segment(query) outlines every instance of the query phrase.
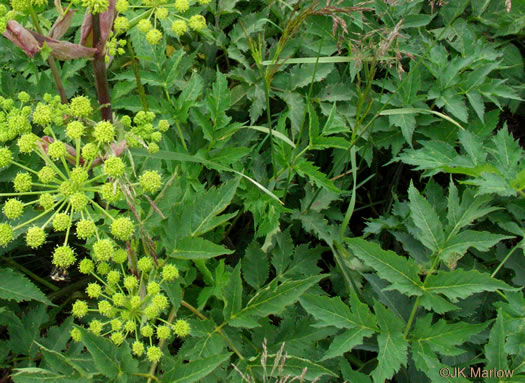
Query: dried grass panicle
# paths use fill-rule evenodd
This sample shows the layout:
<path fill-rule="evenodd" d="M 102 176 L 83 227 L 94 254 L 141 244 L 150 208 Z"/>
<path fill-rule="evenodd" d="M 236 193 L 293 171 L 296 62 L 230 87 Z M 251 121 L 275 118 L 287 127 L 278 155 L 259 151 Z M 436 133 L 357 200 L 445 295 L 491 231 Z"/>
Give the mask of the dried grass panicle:
<path fill-rule="evenodd" d="M 283 342 L 278 352 L 274 355 L 269 355 L 267 347 L 267 340 L 264 338 L 262 345 L 262 351 L 260 361 L 263 372 L 263 383 L 290 383 L 295 382 L 304 383 L 308 369 L 306 367 L 302 370 L 300 375 L 294 376 L 283 374 L 285 368 L 288 355 L 285 351 L 285 343 Z M 244 373 L 236 366 L 232 364 L 233 369 L 241 376 L 243 382 L 250 383 L 257 383 L 254 377 Z M 269 357 L 273 357 L 274 359 L 270 374 L 268 376 L 267 362 Z M 315 378 L 312 382 L 313 383 L 319 382 L 319 378 Z M 273 377 L 275 372 L 277 372 L 277 377 Z"/>

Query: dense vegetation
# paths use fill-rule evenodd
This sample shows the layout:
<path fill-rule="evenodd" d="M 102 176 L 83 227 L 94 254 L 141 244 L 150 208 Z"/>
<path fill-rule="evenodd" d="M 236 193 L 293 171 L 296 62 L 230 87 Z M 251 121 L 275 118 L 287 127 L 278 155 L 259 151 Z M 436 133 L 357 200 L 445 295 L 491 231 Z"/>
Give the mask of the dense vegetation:
<path fill-rule="evenodd" d="M 0 0 L 0 196 L 0 382 L 354 382 L 525 382 L 525 172 L 523 129 L 525 0 L 249 0 Z M 506 376 L 481 374 L 507 370 Z"/>

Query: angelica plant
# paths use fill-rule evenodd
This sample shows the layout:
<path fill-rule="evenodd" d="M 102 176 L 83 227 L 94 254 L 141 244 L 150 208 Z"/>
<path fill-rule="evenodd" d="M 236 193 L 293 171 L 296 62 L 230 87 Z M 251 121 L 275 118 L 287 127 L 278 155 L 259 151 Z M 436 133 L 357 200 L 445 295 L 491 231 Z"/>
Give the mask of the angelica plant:
<path fill-rule="evenodd" d="M 155 341 L 165 341 L 175 336 L 183 338 L 190 334 L 190 325 L 185 319 L 179 319 L 172 323 L 165 319 L 165 314 L 171 304 L 168 299 L 162 292 L 163 285 L 172 282 L 179 277 L 179 271 L 175 265 L 169 263 L 165 260 L 159 260 L 157 264 L 148 256 L 141 257 L 137 262 L 139 277 L 128 273 L 126 265 L 128 258 L 126 251 L 122 249 L 115 250 L 108 245 L 101 254 L 95 254 L 90 258 L 84 258 L 78 266 L 81 273 L 91 275 L 99 282 L 89 283 L 85 291 L 88 297 L 98 301 L 97 305 L 90 308 L 88 302 L 78 299 L 72 306 L 72 315 L 79 320 L 85 318 L 88 313 L 92 313 L 92 319 L 86 324 L 89 331 L 97 335 L 109 337 L 114 344 L 120 345 L 128 339 L 132 344 L 131 348 L 134 355 L 138 357 L 146 356 L 148 360 L 154 363 L 158 362 L 162 356 L 162 351 Z M 76 341 L 81 341 L 81 331 L 77 328 L 72 328 L 71 337 Z"/>
<path fill-rule="evenodd" d="M 11 99 L 0 99 L 0 140 L 6 144 L 16 139 L 19 156 L 15 159 L 14 144 L 0 148 L 0 169 L 15 165 L 19 170 L 12 180 L 13 192 L 0 194 L 4 199 L 2 213 L 8 221 L 0 224 L 0 246 L 7 246 L 16 234 L 25 232 L 26 245 L 35 249 L 40 247 L 46 242 L 48 230 L 65 233 L 64 240 L 53 252 L 53 264 L 60 268 L 68 268 L 75 262 L 76 256 L 68 241 L 72 235 L 91 244 L 93 256 L 102 262 L 109 260 L 117 243 L 130 240 L 135 234 L 135 224 L 131 217 L 125 214 L 117 217 L 112 205 L 123 199 L 122 186 L 137 188 L 137 193 L 155 193 L 162 187 L 162 177 L 157 171 L 145 170 L 134 183 L 129 184 L 122 153 L 126 145 L 126 140 L 118 141 L 119 135 L 126 136 L 134 146 L 142 145 L 152 151 L 158 150 L 157 143 L 169 126 L 166 121 L 160 121 L 155 129 L 152 123 L 155 117 L 153 113 L 138 113 L 134 119 L 138 125 L 133 125 L 130 118 L 124 118 L 123 131 L 119 133 L 117 127 L 109 121 L 96 122 L 90 119 L 94 111 L 88 98 L 81 96 L 73 98 L 68 105 L 60 104 L 60 99 L 46 96 L 44 101 L 31 105 L 29 95 L 20 92 L 17 103 Z M 97 222 L 103 215 L 110 226 L 104 231 Z M 32 218 L 21 220 L 28 208 L 36 212 Z"/>

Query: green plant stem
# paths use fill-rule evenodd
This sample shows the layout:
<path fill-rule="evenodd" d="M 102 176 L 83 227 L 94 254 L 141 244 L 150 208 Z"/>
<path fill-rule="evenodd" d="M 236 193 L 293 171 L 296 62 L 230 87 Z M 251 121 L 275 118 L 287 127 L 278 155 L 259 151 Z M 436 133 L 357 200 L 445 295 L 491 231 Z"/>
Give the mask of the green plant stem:
<path fill-rule="evenodd" d="M 414 318 L 415 320 L 415 315 L 419 306 L 421 296 L 418 296 L 415 301 L 405 329 L 404 336 L 405 340 L 407 337 L 409 332 L 412 325 Z M 435 269 L 439 263 L 439 256 L 441 252 L 441 251 L 434 256 L 434 260 L 430 269 L 428 273 L 427 273 L 423 282 L 423 289 L 425 286 L 429 276 L 432 275 Z"/>
<path fill-rule="evenodd" d="M 132 47 L 132 43 L 130 38 L 128 38 L 127 46 L 130 54 L 131 64 L 135 77 L 137 86 L 137 90 L 139 94 L 141 101 L 143 107 L 145 111 L 149 111 L 149 107 L 144 88 L 142 83 L 138 65 L 138 60 L 137 60 Z"/>
<path fill-rule="evenodd" d="M 4 258 L 7 262 L 21 271 L 32 279 L 45 286 L 55 292 L 59 290 L 61 289 L 48 281 L 40 277 L 32 272 L 28 269 L 9 258 Z"/>
<path fill-rule="evenodd" d="M 151 383 L 152 379 L 153 379 L 157 381 L 159 380 L 155 378 L 155 373 L 158 363 L 159 362 L 154 362 L 151 366 L 148 374 L 149 376 L 147 383 Z M 175 317 L 175 307 L 172 307 L 172 308 L 168 316 L 167 322 L 170 324 L 172 323 Z M 158 346 L 161 350 L 162 349 L 165 343 L 166 339 L 161 339 Z"/>
<path fill-rule="evenodd" d="M 513 253 L 516 249 L 522 245 L 523 240 L 522 240 L 512 248 L 506 256 L 500 263 L 496 269 L 491 275 L 491 276 L 493 279 L 498 272 L 503 266 Z"/>
<path fill-rule="evenodd" d="M 64 86 L 60 77 L 56 63 L 53 56 L 50 55 L 47 60 L 49 66 L 59 94 L 63 104 L 67 104 L 68 102 Z M 29 8 L 32 20 L 35 27 L 37 31 L 40 35 L 44 36 L 44 34 L 39 23 L 37 15 L 31 4 Z"/>
<path fill-rule="evenodd" d="M 97 49 L 93 62 L 98 100 L 101 108 L 101 116 L 103 120 L 112 122 L 112 112 L 109 88 L 107 79 L 106 66 L 104 56 L 104 48 L 101 44 L 101 34 L 99 14 L 92 14 L 93 47 Z"/>
<path fill-rule="evenodd" d="M 223 325 L 219 326 L 215 328 L 215 332 L 219 333 L 223 338 L 232 351 L 239 357 L 239 359 L 243 360 L 245 359 L 242 354 L 238 351 L 231 341 L 224 333 L 222 330 Z M 194 307 L 190 304 L 184 300 L 182 300 L 180 304 L 189 310 L 201 319 L 203 320 L 207 320 L 208 318 L 201 313 Z"/>

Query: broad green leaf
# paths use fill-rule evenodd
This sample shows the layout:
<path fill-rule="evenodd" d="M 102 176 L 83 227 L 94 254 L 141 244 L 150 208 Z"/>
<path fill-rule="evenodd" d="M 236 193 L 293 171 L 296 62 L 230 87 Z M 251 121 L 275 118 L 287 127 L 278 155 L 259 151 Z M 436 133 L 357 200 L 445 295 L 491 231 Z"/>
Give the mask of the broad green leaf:
<path fill-rule="evenodd" d="M 395 114 L 389 116 L 389 120 L 391 125 L 395 126 L 400 127 L 404 138 L 411 146 L 412 142 L 412 137 L 416 127 L 416 120 L 413 114 Z"/>
<path fill-rule="evenodd" d="M 456 347 L 464 344 L 472 337 L 478 334 L 486 328 L 489 323 L 472 324 L 464 322 L 447 323 L 447 320 L 441 319 L 432 325 L 432 314 L 427 314 L 426 316 L 417 318 L 413 329 L 410 333 L 410 337 L 413 341 L 413 343 L 428 344 L 433 351 L 443 355 L 456 356 L 463 354 L 465 351 Z"/>
<path fill-rule="evenodd" d="M 516 192 L 509 184 L 505 178 L 498 174 L 486 173 L 482 173 L 480 177 L 468 182 L 470 183 L 479 186 L 478 195 L 491 194 L 493 193 L 501 196 L 506 197 L 514 196 Z"/>
<path fill-rule="evenodd" d="M 474 269 L 470 270 L 457 269 L 453 271 L 439 271 L 435 274 L 429 276 L 426 281 L 424 290 L 436 294 L 442 294 L 453 302 L 457 302 L 458 299 L 463 299 L 477 293 L 487 291 L 491 292 L 499 290 L 511 291 L 516 290 L 500 280 L 492 278 L 489 274 L 480 272 Z"/>
<path fill-rule="evenodd" d="M 189 383 L 198 382 L 214 371 L 218 367 L 223 363 L 230 359 L 231 353 L 225 353 L 185 363 L 182 361 L 178 362 L 173 368 L 167 370 L 162 378 L 162 382 L 169 383 Z"/>
<path fill-rule="evenodd" d="M 131 149 L 130 152 L 134 155 L 166 160 L 173 161 L 178 161 L 195 163 L 199 163 L 216 170 L 234 173 L 246 179 L 252 183 L 263 192 L 280 203 L 283 204 L 278 197 L 262 185 L 253 179 L 240 172 L 209 160 L 203 159 L 195 155 L 190 155 L 185 153 L 181 153 L 173 151 L 160 151 L 156 153 L 150 153 L 144 149 Z"/>
<path fill-rule="evenodd" d="M 447 236 L 450 237 L 454 235 L 464 227 L 468 226 L 476 220 L 500 208 L 488 205 L 492 199 L 490 196 L 475 196 L 474 191 L 470 189 L 466 189 L 463 193 L 461 199 L 461 203 L 459 203 L 459 198 L 456 187 L 451 182 L 449 189 L 448 207 L 447 218 L 448 222 L 447 229 Z"/>
<path fill-rule="evenodd" d="M 512 237 L 483 231 L 465 230 L 454 236 L 446 242 L 443 246 L 440 256 L 446 263 L 452 256 L 456 260 L 463 256 L 467 249 L 472 247 L 480 251 L 487 251 L 494 245 L 502 240 L 507 239 Z"/>
<path fill-rule="evenodd" d="M 425 175 L 428 176 L 434 175 L 442 171 L 440 168 L 447 165 L 457 157 L 457 154 L 454 148 L 447 143 L 436 140 L 429 140 L 421 142 L 422 148 L 416 150 L 414 149 L 407 149 L 397 156 L 395 160 L 414 166 L 414 170 L 426 170 Z"/>
<path fill-rule="evenodd" d="M 437 251 L 444 239 L 443 227 L 438 215 L 434 209 L 427 200 L 425 200 L 411 182 L 408 193 L 410 204 L 411 215 L 412 219 L 419 230 L 417 237 L 426 247 L 433 251 Z"/>
<path fill-rule="evenodd" d="M 445 110 L 455 117 L 464 122 L 468 122 L 468 110 L 465 103 L 464 97 L 458 94 L 454 93 L 454 91 L 447 91 L 441 98 L 445 106 Z"/>
<path fill-rule="evenodd" d="M 332 342 L 328 350 L 321 360 L 331 359 L 342 355 L 346 352 L 350 351 L 356 346 L 362 344 L 365 337 L 371 336 L 375 332 L 362 328 L 355 328 L 346 330 L 341 334 L 337 335 Z"/>
<path fill-rule="evenodd" d="M 375 383 L 384 383 L 385 380 L 390 379 L 402 366 L 406 365 L 408 360 L 407 356 L 408 342 L 404 337 L 402 332 L 405 326 L 405 322 L 397 316 L 393 315 L 380 303 L 376 302 L 374 306 L 377 319 L 381 332 L 378 336 L 378 343 L 379 353 L 377 358 L 378 362 L 377 368 L 372 372 L 372 376 Z"/>
<path fill-rule="evenodd" d="M 63 353 L 48 349 L 35 341 L 35 342 L 40 349 L 47 363 L 52 369 L 54 371 L 59 371 L 66 374 L 70 376 L 78 374 L 84 378 L 88 378 L 86 371 L 74 361 L 74 359 L 65 356 Z"/>
<path fill-rule="evenodd" d="M 423 294 L 422 283 L 418 274 L 419 269 L 417 264 L 414 260 L 400 256 L 391 251 L 385 251 L 378 244 L 364 240 L 360 238 L 346 239 L 348 245 L 353 253 L 367 265 L 375 269 L 380 277 L 390 282 L 392 285 L 385 290 L 397 290 L 402 293 L 409 296 L 418 296 Z"/>
<path fill-rule="evenodd" d="M 478 165 L 486 162 L 487 153 L 483 146 L 482 140 L 474 134 L 468 130 L 463 130 L 459 132 L 458 137 L 461 144 L 469 156 L 471 161 L 474 165 Z"/>
<path fill-rule="evenodd" d="M 466 95 L 469 102 L 479 118 L 482 122 L 484 121 L 485 109 L 485 105 L 482 97 L 480 93 L 474 90 L 469 92 Z"/>
<path fill-rule="evenodd" d="M 184 218 L 191 219 L 191 236 L 193 237 L 204 234 L 212 229 L 216 226 L 213 222 L 213 219 L 221 213 L 229 205 L 235 194 L 241 178 L 228 182 L 217 188 L 212 188 L 198 198 L 192 205 L 191 213 L 184 214 Z"/>
<path fill-rule="evenodd" d="M 231 318 L 232 313 L 236 313 L 240 311 L 242 307 L 242 292 L 243 292 L 241 276 L 241 262 L 235 268 L 231 274 L 229 282 L 224 291 L 224 307 L 223 312 L 224 320 L 227 321 Z"/>
<path fill-rule="evenodd" d="M 81 327 L 78 327 L 82 335 L 82 342 L 86 347 L 92 356 L 98 371 L 108 378 L 113 379 L 117 377 L 121 372 L 119 359 L 116 359 L 117 347 L 106 339 L 102 337 L 95 335 Z"/>
<path fill-rule="evenodd" d="M 171 303 L 174 314 L 176 314 L 180 306 L 182 299 L 182 290 L 180 285 L 178 281 L 168 283 L 166 282 L 162 283 L 162 288 L 166 293 Z"/>
<path fill-rule="evenodd" d="M 488 361 L 487 369 L 494 368 L 500 370 L 507 370 L 508 368 L 507 354 L 505 350 L 505 345 L 506 333 L 504 325 L 504 319 L 502 309 L 499 308 L 496 320 L 489 334 L 489 340 L 485 347 L 485 354 Z"/>
<path fill-rule="evenodd" d="M 494 157 L 496 166 L 501 173 L 504 174 L 510 175 L 513 170 L 517 167 L 519 160 L 523 161 L 523 150 L 520 146 L 518 141 L 515 141 L 505 125 L 504 129 L 500 129 L 496 135 L 492 139 L 493 146 L 491 149 L 492 156 Z"/>
<path fill-rule="evenodd" d="M 415 342 L 411 344 L 411 356 L 415 364 L 415 367 L 430 378 L 432 383 L 453 383 L 457 382 L 462 383 L 467 383 L 470 381 L 462 376 L 450 377 L 444 377 L 439 373 L 441 368 L 449 368 L 453 375 L 453 367 L 448 367 L 441 363 L 435 353 L 431 350 L 429 345 L 426 343 Z"/>
<path fill-rule="evenodd" d="M 178 259 L 207 259 L 226 254 L 232 254 L 233 251 L 202 238 L 197 237 L 192 239 L 191 237 L 175 241 L 175 242 L 168 255 L 169 256 Z"/>
<path fill-rule="evenodd" d="M 321 296 L 306 294 L 299 299 L 301 304 L 309 314 L 313 316 L 324 326 L 332 326 L 349 329 L 358 328 L 366 330 L 372 333 L 378 330 L 376 326 L 376 320 L 374 316 L 370 311 L 367 305 L 360 302 L 356 297 L 352 297 L 352 313 L 349 306 L 342 302 L 340 297 L 336 297 L 332 298 Z"/>
<path fill-rule="evenodd" d="M 244 280 L 252 287 L 255 289 L 259 289 L 267 281 L 269 274 L 269 263 L 267 254 L 261 250 L 257 243 L 254 240 L 247 248 L 244 256 L 242 260 L 242 267 Z"/>
<path fill-rule="evenodd" d="M 36 300 L 46 304 L 51 305 L 51 303 L 43 293 L 28 279 L 22 274 L 6 268 L 0 269 L 0 279 L 2 282 L 0 285 L 0 299 L 13 300 L 17 302 L 32 300 Z"/>
<path fill-rule="evenodd" d="M 289 231 L 287 230 L 276 235 L 277 246 L 273 249 L 272 253 L 271 262 L 276 271 L 277 275 L 282 275 L 288 267 L 291 261 L 294 248 L 294 243 Z"/>
<path fill-rule="evenodd" d="M 450 311 L 458 310 L 459 308 L 458 306 L 454 305 L 439 295 L 427 292 L 420 298 L 420 305 L 430 311 L 433 311 L 438 314 L 443 314 Z"/>
<path fill-rule="evenodd" d="M 303 96 L 299 93 L 295 92 L 287 92 L 279 94 L 288 107 L 288 116 L 294 135 L 299 132 L 302 124 L 305 117 L 305 104 Z"/>
<path fill-rule="evenodd" d="M 231 97 L 226 78 L 222 73 L 217 71 L 217 77 L 215 82 L 212 87 L 212 92 L 207 96 L 208 109 L 211 118 L 214 122 L 216 127 L 221 127 L 227 122 L 226 111 L 230 106 L 231 101 Z"/>
<path fill-rule="evenodd" d="M 330 63 L 324 64 L 320 65 L 314 65 L 302 64 L 298 66 L 293 67 L 292 72 L 292 85 L 291 90 L 309 85 L 313 82 L 318 82 L 326 78 L 335 68 L 334 63 Z"/>
<path fill-rule="evenodd" d="M 305 213 L 296 210 L 291 214 L 292 218 L 300 221 L 305 231 L 314 234 L 318 238 L 324 241 L 329 244 L 332 244 L 336 235 L 335 232 L 336 228 L 328 223 L 324 215 L 318 212 L 311 210 Z"/>
<path fill-rule="evenodd" d="M 410 14 L 405 17 L 403 23 L 402 22 L 401 26 L 403 29 L 420 27 L 428 25 L 434 17 L 433 15 L 417 14 Z"/>
<path fill-rule="evenodd" d="M 282 312 L 286 306 L 295 303 L 300 296 L 307 290 L 321 280 L 327 275 L 317 275 L 301 280 L 292 280 L 286 281 L 279 285 L 275 280 L 250 299 L 244 308 L 238 312 L 232 315 L 229 324 L 235 327 L 244 327 L 251 328 L 259 326 L 256 320 L 262 317 L 266 317 L 271 314 L 278 314 Z"/>

